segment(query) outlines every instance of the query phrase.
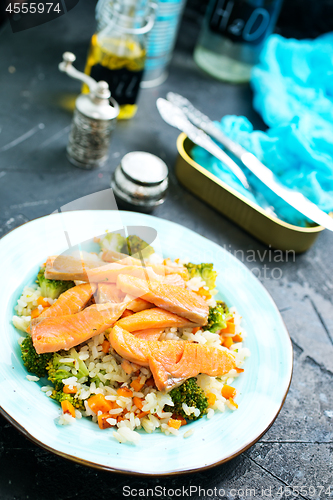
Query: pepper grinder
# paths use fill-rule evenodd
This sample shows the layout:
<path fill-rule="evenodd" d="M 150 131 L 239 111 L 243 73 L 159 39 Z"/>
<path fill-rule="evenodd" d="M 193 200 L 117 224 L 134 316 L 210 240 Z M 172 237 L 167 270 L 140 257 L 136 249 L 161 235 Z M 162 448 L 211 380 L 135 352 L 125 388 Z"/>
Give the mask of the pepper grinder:
<path fill-rule="evenodd" d="M 77 167 L 85 169 L 93 169 L 102 166 L 105 162 L 108 156 L 108 152 L 111 136 L 116 124 L 117 119 L 119 112 L 119 105 L 111 96 L 110 90 L 107 82 L 103 81 L 96 82 L 93 78 L 77 70 L 72 65 L 76 58 L 74 54 L 66 51 L 63 55 L 63 60 L 59 65 L 59 70 L 66 73 L 73 78 L 82 81 L 88 85 L 90 92 L 89 94 L 81 94 L 76 100 L 75 108 L 73 118 L 67 149 L 67 156 L 70 162 Z"/>

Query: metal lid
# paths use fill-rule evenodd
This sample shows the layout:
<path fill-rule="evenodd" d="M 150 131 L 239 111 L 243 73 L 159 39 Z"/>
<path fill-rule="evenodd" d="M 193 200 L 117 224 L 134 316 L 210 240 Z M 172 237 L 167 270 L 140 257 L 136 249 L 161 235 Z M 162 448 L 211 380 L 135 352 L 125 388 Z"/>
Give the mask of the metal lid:
<path fill-rule="evenodd" d="M 115 170 L 111 180 L 111 186 L 114 191 L 117 201 L 125 205 L 127 209 L 150 212 L 155 207 L 164 202 L 168 186 L 168 169 L 165 163 L 159 158 L 149 153 L 143 152 L 131 152 L 124 156 L 120 164 Z"/>
<path fill-rule="evenodd" d="M 136 151 L 126 154 L 121 161 L 121 169 L 125 176 L 131 181 L 142 186 L 157 186 L 167 179 L 168 175 L 168 169 L 165 163 L 155 155 L 145 152 Z"/>

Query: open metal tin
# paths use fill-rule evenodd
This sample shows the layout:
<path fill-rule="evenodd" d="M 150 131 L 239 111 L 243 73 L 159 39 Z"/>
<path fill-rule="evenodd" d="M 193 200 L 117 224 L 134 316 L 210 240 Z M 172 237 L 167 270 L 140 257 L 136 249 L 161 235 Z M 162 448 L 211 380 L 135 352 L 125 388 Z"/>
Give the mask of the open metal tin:
<path fill-rule="evenodd" d="M 269 215 L 262 209 L 212 174 L 190 157 L 190 151 L 194 145 L 185 134 L 181 133 L 177 140 L 178 157 L 176 164 L 176 175 L 178 179 L 187 189 L 264 243 L 278 249 L 285 250 L 293 250 L 297 253 L 305 252 L 313 244 L 320 232 L 324 230 L 323 226 L 316 225 L 312 227 L 300 227 L 289 224 L 276 217 Z"/>

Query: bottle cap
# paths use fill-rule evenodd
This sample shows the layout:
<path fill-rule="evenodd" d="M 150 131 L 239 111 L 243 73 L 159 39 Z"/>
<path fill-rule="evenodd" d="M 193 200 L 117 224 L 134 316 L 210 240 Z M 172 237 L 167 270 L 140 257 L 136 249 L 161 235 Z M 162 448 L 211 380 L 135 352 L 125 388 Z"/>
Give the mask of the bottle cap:
<path fill-rule="evenodd" d="M 164 202 L 168 185 L 168 169 L 166 164 L 159 158 L 151 153 L 137 151 L 129 153 L 123 157 L 122 161 L 115 171 L 112 178 L 111 183 L 115 195 L 119 201 L 133 209 L 138 209 L 144 211 L 150 211 L 155 207 Z"/>

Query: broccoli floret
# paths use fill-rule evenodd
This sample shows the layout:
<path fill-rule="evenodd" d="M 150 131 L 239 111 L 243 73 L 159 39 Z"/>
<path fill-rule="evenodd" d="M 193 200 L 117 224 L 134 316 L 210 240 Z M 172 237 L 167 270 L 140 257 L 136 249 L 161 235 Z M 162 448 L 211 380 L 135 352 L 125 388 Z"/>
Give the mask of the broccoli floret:
<path fill-rule="evenodd" d="M 70 368 L 75 368 L 77 372 L 76 377 L 79 380 L 84 379 L 85 382 L 89 375 L 89 371 L 84 361 L 79 358 L 79 355 L 73 347 L 70 351 L 61 351 L 53 354 L 52 357 L 48 363 L 46 368 L 48 373 L 48 379 L 54 384 L 56 391 L 62 391 L 64 385 L 62 380 L 73 376 L 72 372 L 65 369 L 64 366 L 68 366 Z M 74 358 L 75 362 L 71 361 L 70 360 Z M 68 357 L 69 361 L 65 361 Z"/>
<path fill-rule="evenodd" d="M 197 264 L 189 263 L 184 265 L 188 269 L 189 275 L 189 279 L 196 277 L 201 277 L 205 282 L 210 291 L 215 288 L 215 283 L 217 275 L 216 271 L 213 270 L 213 263 L 205 263 Z"/>
<path fill-rule="evenodd" d="M 22 342 L 20 347 L 21 347 L 22 358 L 24 365 L 29 372 L 34 374 L 39 377 L 43 377 L 47 375 L 47 371 L 46 367 L 53 355 L 52 353 L 38 354 L 35 349 L 33 343 L 32 339 L 29 334 Z"/>
<path fill-rule="evenodd" d="M 65 393 L 61 390 L 57 391 L 58 390 L 53 390 L 51 395 L 50 397 L 61 404 L 62 401 L 67 400 L 77 409 L 81 411 L 85 411 L 84 401 L 77 398 L 73 394 L 69 394 Z"/>
<path fill-rule="evenodd" d="M 135 235 L 131 235 L 126 238 L 118 233 L 108 233 L 100 239 L 101 250 L 111 250 L 125 254 L 131 256 L 136 255 L 136 257 L 140 258 L 142 253 L 143 258 L 147 258 L 156 251 L 147 243 L 139 237 Z"/>
<path fill-rule="evenodd" d="M 164 412 L 171 412 L 176 415 L 180 416 L 188 420 L 196 420 L 200 418 L 207 413 L 208 401 L 203 390 L 198 386 L 196 378 L 193 377 L 186 380 L 183 384 L 176 388 L 172 389 L 169 393 L 175 406 L 165 405 L 164 408 Z M 200 409 L 200 414 L 197 418 L 194 414 L 188 415 L 184 412 L 182 405 L 184 403 L 190 407 L 194 407 Z"/>
<path fill-rule="evenodd" d="M 125 237 L 118 233 L 116 233 L 110 232 L 100 239 L 100 242 L 101 250 L 110 250 L 118 252 L 121 252 L 123 247 L 126 243 Z"/>
<path fill-rule="evenodd" d="M 208 322 L 204 329 L 211 331 L 213 333 L 218 331 L 227 327 L 226 318 L 229 313 L 229 310 L 226 304 L 222 301 L 217 301 L 215 307 L 210 307 L 209 309 Z"/>
<path fill-rule="evenodd" d="M 70 288 L 74 287 L 75 283 L 72 281 L 52 280 L 45 278 L 45 268 L 41 267 L 41 268 L 37 276 L 37 282 L 41 289 L 41 296 L 54 299 L 58 298 L 60 294 L 61 294 Z"/>
<path fill-rule="evenodd" d="M 56 391 L 60 391 L 62 390 L 64 385 L 62 381 L 64 379 L 68 379 L 71 375 L 71 373 L 63 369 L 58 368 L 53 364 L 53 360 L 52 360 L 47 364 L 48 379 L 52 382 L 55 387 Z"/>
<path fill-rule="evenodd" d="M 147 243 L 139 237 L 135 235 L 129 235 L 126 239 L 121 250 L 121 252 L 131 256 L 136 255 L 139 259 L 141 256 L 146 259 L 156 251 Z"/>

